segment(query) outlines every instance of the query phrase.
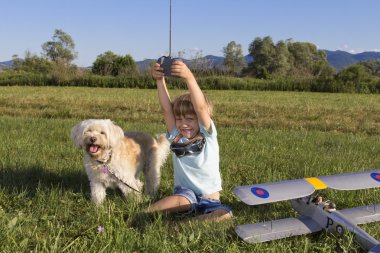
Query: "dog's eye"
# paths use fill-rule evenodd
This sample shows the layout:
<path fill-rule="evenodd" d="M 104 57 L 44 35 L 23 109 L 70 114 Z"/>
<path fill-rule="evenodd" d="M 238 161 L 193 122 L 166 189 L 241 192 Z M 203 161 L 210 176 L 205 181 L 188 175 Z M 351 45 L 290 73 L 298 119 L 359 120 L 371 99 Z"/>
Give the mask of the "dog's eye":
<path fill-rule="evenodd" d="M 103 135 L 105 135 L 107 134 L 103 131 L 99 132 Z"/>

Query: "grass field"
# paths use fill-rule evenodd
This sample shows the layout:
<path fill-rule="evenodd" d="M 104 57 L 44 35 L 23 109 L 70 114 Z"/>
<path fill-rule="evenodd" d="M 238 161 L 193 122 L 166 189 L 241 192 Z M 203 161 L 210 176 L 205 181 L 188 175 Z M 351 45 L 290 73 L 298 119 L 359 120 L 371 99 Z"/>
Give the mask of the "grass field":
<path fill-rule="evenodd" d="M 287 201 L 263 206 L 251 207 L 239 202 L 232 191 L 235 186 L 249 184 L 358 171 L 380 168 L 380 95 L 236 91 L 206 91 L 215 106 L 214 119 L 218 130 L 223 184 L 222 201 L 231 206 L 235 216 L 233 220 L 220 223 L 203 223 L 158 215 L 144 226 L 132 226 L 132 220 L 152 201 L 144 197 L 142 202 L 124 198 L 116 191 L 109 191 L 107 200 L 101 208 L 96 208 L 89 198 L 89 184 L 83 168 L 81 151 L 75 149 L 70 137 L 70 130 L 79 121 L 90 118 L 110 118 L 125 130 L 139 130 L 154 134 L 165 131 L 155 90 L 48 87 L 0 87 L 0 180 L 0 252 L 333 252 L 364 252 L 349 236 L 339 238 L 325 232 L 258 244 L 246 244 L 237 237 L 233 230 L 236 225 L 272 220 L 296 215 Z M 333 199 L 339 209 L 379 203 L 380 188 L 350 192 L 327 190 L 321 192 L 325 199 Z M 173 181 L 171 158 L 163 168 L 162 181 L 157 198 L 169 195 L 172 191 Z M 380 222 L 361 226 L 366 231 L 380 241 Z M 176 95 L 183 91 L 175 90 L 170 93 Z M 104 232 L 98 233 L 98 226 L 104 228 Z"/>

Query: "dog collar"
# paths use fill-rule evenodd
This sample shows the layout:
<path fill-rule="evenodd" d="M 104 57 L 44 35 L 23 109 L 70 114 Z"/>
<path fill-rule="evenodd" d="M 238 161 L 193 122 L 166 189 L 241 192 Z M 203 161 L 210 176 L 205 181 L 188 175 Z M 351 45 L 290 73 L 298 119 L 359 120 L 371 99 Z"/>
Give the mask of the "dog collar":
<path fill-rule="evenodd" d="M 100 160 L 95 160 L 99 163 L 104 164 L 109 164 L 110 161 L 112 156 L 112 150 L 111 150 L 107 153 L 106 157 Z"/>
<path fill-rule="evenodd" d="M 112 151 L 111 149 L 104 159 L 100 160 L 95 160 L 99 163 L 103 165 L 102 170 L 103 173 L 106 174 L 110 171 L 109 166 L 110 161 L 112 156 Z"/>

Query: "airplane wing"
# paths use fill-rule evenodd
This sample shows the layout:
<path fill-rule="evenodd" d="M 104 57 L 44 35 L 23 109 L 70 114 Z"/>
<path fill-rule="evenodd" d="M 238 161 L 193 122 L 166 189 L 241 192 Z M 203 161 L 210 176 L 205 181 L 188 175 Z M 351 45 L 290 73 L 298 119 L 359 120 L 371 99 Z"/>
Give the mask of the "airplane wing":
<path fill-rule="evenodd" d="M 340 212 L 351 221 L 356 224 L 362 224 L 380 221 L 380 204 L 374 204 L 376 205 L 371 205 L 358 207 L 347 209 L 339 210 L 339 213 Z"/>
<path fill-rule="evenodd" d="M 380 170 L 372 170 L 374 171 L 369 171 L 352 173 L 348 173 L 328 176 L 324 176 L 316 177 L 320 180 L 325 183 L 327 187 L 338 190 L 350 190 L 367 189 L 371 188 L 380 187 Z"/>
<path fill-rule="evenodd" d="M 249 205 L 256 205 L 274 202 L 292 199 L 304 197 L 310 195 L 315 191 L 315 187 L 303 179 L 293 180 L 262 184 L 243 186 L 236 187 L 234 190 L 235 194 L 245 203 Z"/>
<path fill-rule="evenodd" d="M 350 190 L 365 189 L 377 187 L 380 187 L 380 170 L 374 170 L 372 171 L 350 173 L 327 176 L 315 177 L 300 179 L 253 185 L 239 186 L 234 189 L 235 194 L 245 203 L 249 205 L 256 205 L 280 201 L 304 197 L 312 194 L 315 190 L 324 189 L 329 187 L 333 189 L 342 190 Z"/>
<path fill-rule="evenodd" d="M 241 225 L 234 228 L 239 237 L 243 239 L 246 242 L 251 243 L 264 242 L 288 237 L 316 232 L 323 229 L 314 221 L 310 217 L 302 216 L 298 218 L 289 218 L 266 222 L 257 223 L 253 224 L 249 224 Z"/>

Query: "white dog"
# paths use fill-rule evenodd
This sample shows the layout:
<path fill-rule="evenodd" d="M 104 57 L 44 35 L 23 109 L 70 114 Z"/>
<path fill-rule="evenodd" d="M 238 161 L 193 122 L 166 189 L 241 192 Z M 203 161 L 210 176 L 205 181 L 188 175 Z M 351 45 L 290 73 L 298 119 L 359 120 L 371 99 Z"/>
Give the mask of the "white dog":
<path fill-rule="evenodd" d="M 156 139 L 147 134 L 139 132 L 134 132 L 124 133 L 121 128 L 108 119 L 89 119 L 81 122 L 74 126 L 71 133 L 71 137 L 76 146 L 84 150 L 84 166 L 90 182 L 92 200 L 98 205 L 102 203 L 106 196 L 106 188 L 119 188 L 125 196 L 132 192 L 137 193 L 141 193 L 143 184 L 139 179 L 141 172 L 144 172 L 145 184 L 145 189 L 148 195 L 152 196 L 157 191 L 160 181 L 160 168 L 164 163 L 169 152 L 169 143 L 163 134 Z"/>

